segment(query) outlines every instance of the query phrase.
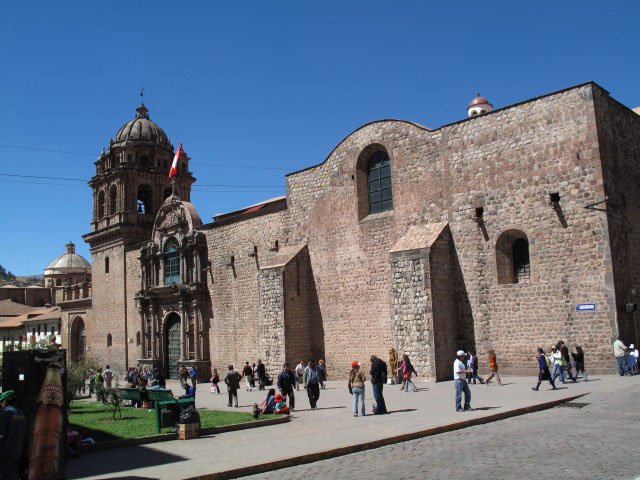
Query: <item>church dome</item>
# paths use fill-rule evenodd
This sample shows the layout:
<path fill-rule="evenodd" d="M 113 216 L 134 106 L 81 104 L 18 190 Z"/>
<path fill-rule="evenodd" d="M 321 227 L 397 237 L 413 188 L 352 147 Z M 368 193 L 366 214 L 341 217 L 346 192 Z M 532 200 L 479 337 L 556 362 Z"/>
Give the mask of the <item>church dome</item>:
<path fill-rule="evenodd" d="M 470 102 L 469 107 L 470 107 L 481 104 L 489 104 L 488 100 L 485 98 L 481 96 L 477 96 Z"/>
<path fill-rule="evenodd" d="M 134 119 L 123 125 L 118 131 L 114 140 L 115 143 L 127 141 L 135 141 L 148 142 L 170 147 L 170 143 L 166 134 L 158 125 L 149 119 L 148 110 L 144 104 L 140 104 L 138 108 L 136 109 L 137 113 Z"/>
<path fill-rule="evenodd" d="M 492 110 L 493 106 L 485 97 L 483 97 L 478 93 L 476 97 L 472 99 L 467 109 L 468 116 L 471 117 L 493 111 Z"/>
<path fill-rule="evenodd" d="M 61 274 L 78 273 L 91 273 L 91 265 L 85 258 L 75 253 L 75 245 L 70 241 L 66 246 L 66 253 L 55 258 L 45 269 L 44 274 L 47 275 Z"/>

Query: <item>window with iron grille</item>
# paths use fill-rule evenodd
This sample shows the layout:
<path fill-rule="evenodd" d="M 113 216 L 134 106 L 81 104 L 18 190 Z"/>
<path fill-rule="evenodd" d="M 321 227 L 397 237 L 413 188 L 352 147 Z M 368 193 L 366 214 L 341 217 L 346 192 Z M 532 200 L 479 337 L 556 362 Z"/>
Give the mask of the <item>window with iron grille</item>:
<path fill-rule="evenodd" d="M 164 264 L 164 284 L 169 285 L 180 282 L 180 261 L 177 243 L 173 239 L 165 245 L 164 251 L 165 255 Z"/>
<path fill-rule="evenodd" d="M 513 257 L 514 274 L 516 283 L 529 279 L 531 271 L 530 269 L 529 248 L 528 241 L 524 238 L 520 238 L 514 241 L 512 249 Z"/>
<path fill-rule="evenodd" d="M 380 151 L 374 154 L 369 161 L 368 170 L 368 185 L 369 207 L 369 213 L 377 213 L 393 209 L 390 164 L 390 160 L 386 152 Z"/>

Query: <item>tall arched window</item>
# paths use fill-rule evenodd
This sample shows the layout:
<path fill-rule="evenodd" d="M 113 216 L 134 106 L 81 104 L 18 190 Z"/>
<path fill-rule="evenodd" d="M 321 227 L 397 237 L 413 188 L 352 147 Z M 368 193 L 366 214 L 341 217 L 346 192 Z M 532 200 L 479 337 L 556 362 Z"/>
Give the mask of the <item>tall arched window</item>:
<path fill-rule="evenodd" d="M 107 347 L 111 347 L 112 345 L 112 336 L 109 332 L 107 335 Z"/>
<path fill-rule="evenodd" d="M 103 218 L 105 211 L 105 195 L 104 191 L 101 190 L 98 194 L 97 212 L 97 218 L 98 220 Z"/>
<path fill-rule="evenodd" d="M 152 193 L 151 188 L 147 185 L 141 185 L 138 187 L 137 204 L 137 212 L 141 214 L 151 213 L 152 205 L 151 206 Z"/>
<path fill-rule="evenodd" d="M 117 205 L 117 189 L 116 185 L 112 185 L 110 188 L 109 193 L 109 213 L 112 215 L 116 213 Z"/>
<path fill-rule="evenodd" d="M 148 156 L 144 155 L 140 157 L 140 166 L 143 168 L 148 168 L 149 164 Z"/>
<path fill-rule="evenodd" d="M 175 239 L 171 239 L 165 244 L 164 251 L 165 256 L 164 261 L 164 284 L 169 285 L 180 282 L 180 261 L 178 249 L 178 245 Z"/>
<path fill-rule="evenodd" d="M 519 230 L 514 229 L 505 231 L 501 234 L 496 243 L 496 263 L 498 284 L 509 284 L 520 283 L 529 281 L 531 273 L 529 251 L 529 242 L 525 233 Z"/>
<path fill-rule="evenodd" d="M 109 257 L 106 257 L 104 261 L 104 273 L 107 274 L 109 273 L 109 269 L 110 265 Z"/>
<path fill-rule="evenodd" d="M 378 151 L 371 156 L 368 166 L 368 185 L 369 207 L 369 213 L 377 213 L 393 209 L 391 178 L 390 161 L 386 152 L 382 151 Z"/>
<path fill-rule="evenodd" d="M 526 238 L 519 238 L 513 242 L 512 249 L 514 276 L 516 283 L 529 279 L 530 274 L 529 244 Z"/>

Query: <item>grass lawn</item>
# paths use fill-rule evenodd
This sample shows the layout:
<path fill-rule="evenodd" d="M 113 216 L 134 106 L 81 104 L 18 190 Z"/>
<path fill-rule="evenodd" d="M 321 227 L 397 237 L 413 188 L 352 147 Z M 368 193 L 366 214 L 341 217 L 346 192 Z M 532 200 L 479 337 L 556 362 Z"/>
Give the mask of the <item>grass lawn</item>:
<path fill-rule="evenodd" d="M 97 442 L 152 435 L 156 435 L 156 423 L 155 410 L 151 411 L 142 408 L 122 407 L 122 420 L 112 421 L 112 408 L 93 401 L 72 401 L 69 420 L 72 429 L 77 431 L 84 437 L 91 437 Z M 252 414 L 243 412 L 234 412 L 203 410 L 198 409 L 202 427 L 209 427 L 248 422 L 253 420 Z M 169 433 L 172 428 L 162 428 L 161 433 Z"/>

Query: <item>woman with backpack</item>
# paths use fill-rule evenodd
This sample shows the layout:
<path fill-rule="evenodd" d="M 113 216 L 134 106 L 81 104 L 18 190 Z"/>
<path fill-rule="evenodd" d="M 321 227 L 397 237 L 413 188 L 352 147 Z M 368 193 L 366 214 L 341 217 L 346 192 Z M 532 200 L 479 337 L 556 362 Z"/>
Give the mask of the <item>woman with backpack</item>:
<path fill-rule="evenodd" d="M 549 368 L 550 361 L 546 356 L 542 348 L 538 348 L 537 351 L 536 358 L 538 362 L 538 381 L 536 387 L 531 389 L 537 392 L 542 381 L 546 380 L 550 382 L 553 390 L 557 390 L 557 387 L 555 385 L 550 373 Z"/>
<path fill-rule="evenodd" d="M 402 358 L 403 360 L 402 364 L 398 368 L 402 373 L 402 377 L 404 381 L 404 392 L 408 392 L 409 386 L 411 386 L 413 392 L 417 392 L 417 388 L 411 379 L 412 375 L 417 373 L 411 363 L 409 358 L 407 354 L 403 354 Z"/>

